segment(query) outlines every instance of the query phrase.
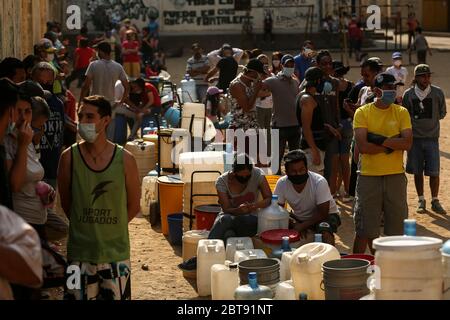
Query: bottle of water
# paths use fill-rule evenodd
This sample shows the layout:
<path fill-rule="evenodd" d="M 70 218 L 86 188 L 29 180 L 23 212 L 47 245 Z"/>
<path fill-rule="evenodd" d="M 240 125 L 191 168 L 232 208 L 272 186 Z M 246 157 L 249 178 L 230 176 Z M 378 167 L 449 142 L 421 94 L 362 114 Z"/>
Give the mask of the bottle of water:
<path fill-rule="evenodd" d="M 290 238 L 288 237 L 283 237 L 282 240 L 282 245 L 280 249 L 272 251 L 271 258 L 273 258 L 281 260 L 284 252 L 292 252 L 292 250 L 290 246 Z"/>
<path fill-rule="evenodd" d="M 226 150 L 224 155 L 225 159 L 224 160 L 224 173 L 232 171 L 232 169 L 234 161 L 234 156 L 233 145 L 231 144 L 226 144 Z"/>
<path fill-rule="evenodd" d="M 272 290 L 268 287 L 259 285 L 257 279 L 257 273 L 253 272 L 248 274 L 249 285 L 241 286 L 235 291 L 235 300 L 241 301 L 245 301 L 265 299 L 273 299 L 273 294 Z"/>
<path fill-rule="evenodd" d="M 307 301 L 308 299 L 308 295 L 305 293 L 301 293 L 299 297 L 299 300 L 302 301 Z"/>
<path fill-rule="evenodd" d="M 417 234 L 417 222 L 416 220 L 408 219 L 406 220 L 404 220 L 404 235 L 407 236 L 411 236 L 415 237 Z"/>

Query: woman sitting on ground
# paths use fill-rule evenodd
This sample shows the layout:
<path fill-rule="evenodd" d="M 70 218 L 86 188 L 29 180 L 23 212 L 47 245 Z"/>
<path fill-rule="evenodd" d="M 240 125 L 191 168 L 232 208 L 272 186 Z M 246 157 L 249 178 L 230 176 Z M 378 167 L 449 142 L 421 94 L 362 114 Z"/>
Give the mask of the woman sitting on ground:
<path fill-rule="evenodd" d="M 233 170 L 224 174 L 217 180 L 216 185 L 219 198 L 219 202 L 222 208 L 223 212 L 218 216 L 210 233 L 209 239 L 220 239 L 225 241 L 231 237 L 252 237 L 257 234 L 258 210 L 270 206 L 272 197 L 272 192 L 262 170 L 254 166 L 247 155 L 242 154 L 237 156 L 233 165 Z M 257 201 L 262 198 L 263 200 Z"/>

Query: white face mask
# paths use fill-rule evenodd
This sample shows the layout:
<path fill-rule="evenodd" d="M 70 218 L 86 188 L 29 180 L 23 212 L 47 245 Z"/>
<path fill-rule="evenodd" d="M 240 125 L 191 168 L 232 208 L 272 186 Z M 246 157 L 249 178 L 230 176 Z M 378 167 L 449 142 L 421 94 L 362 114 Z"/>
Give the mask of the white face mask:
<path fill-rule="evenodd" d="M 281 62 L 282 61 L 276 60 L 273 61 L 273 65 L 276 69 L 277 68 L 280 66 Z"/>
<path fill-rule="evenodd" d="M 395 60 L 394 62 L 394 66 L 397 67 L 401 67 L 402 65 L 402 60 Z"/>
<path fill-rule="evenodd" d="M 95 124 L 87 124 L 79 123 L 78 126 L 78 131 L 82 139 L 89 143 L 94 144 L 97 139 L 99 135 L 96 130 L 96 128 Z"/>
<path fill-rule="evenodd" d="M 314 51 L 309 48 L 304 48 L 304 54 L 307 55 L 311 54 L 311 53 Z"/>
<path fill-rule="evenodd" d="M 296 68 L 284 68 L 283 71 L 283 75 L 289 78 L 292 77 L 293 73 L 294 75 L 295 69 Z"/>

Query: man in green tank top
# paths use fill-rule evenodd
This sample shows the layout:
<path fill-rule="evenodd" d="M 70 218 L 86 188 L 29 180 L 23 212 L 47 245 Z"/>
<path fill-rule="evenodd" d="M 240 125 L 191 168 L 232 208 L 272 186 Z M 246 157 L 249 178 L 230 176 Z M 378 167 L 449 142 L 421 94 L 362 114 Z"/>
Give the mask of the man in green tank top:
<path fill-rule="evenodd" d="M 140 211 L 140 186 L 136 161 L 133 156 L 122 148 L 108 141 L 106 131 L 111 121 L 111 105 L 103 96 L 91 96 L 84 99 L 79 111 L 79 122 L 78 131 L 84 141 L 71 147 L 64 152 L 61 158 L 58 175 L 62 207 L 70 221 L 69 239 L 67 247 L 69 266 L 66 295 L 67 300 L 131 300 L 131 277 L 130 246 L 128 224 Z"/>

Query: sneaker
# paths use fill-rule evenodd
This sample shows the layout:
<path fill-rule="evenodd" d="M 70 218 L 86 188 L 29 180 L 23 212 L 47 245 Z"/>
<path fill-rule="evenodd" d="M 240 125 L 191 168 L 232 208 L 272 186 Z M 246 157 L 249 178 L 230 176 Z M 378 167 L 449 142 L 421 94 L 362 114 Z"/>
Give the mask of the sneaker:
<path fill-rule="evenodd" d="M 447 214 L 446 210 L 442 207 L 439 201 L 440 200 L 433 200 L 432 203 L 432 209 L 435 213 L 445 215 Z"/>
<path fill-rule="evenodd" d="M 417 208 L 416 212 L 420 214 L 422 214 L 426 213 L 427 209 L 426 211 L 426 200 L 419 200 L 418 208 Z"/>
<path fill-rule="evenodd" d="M 183 271 L 189 271 L 187 272 L 194 271 L 197 269 L 197 257 L 194 257 L 186 261 L 179 265 L 178 266 L 179 269 Z"/>

